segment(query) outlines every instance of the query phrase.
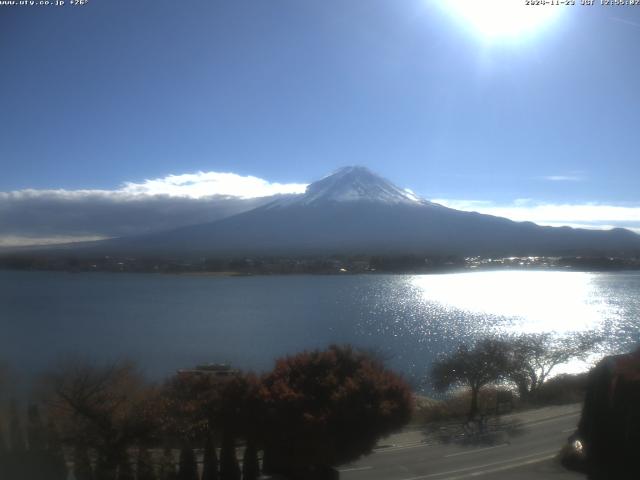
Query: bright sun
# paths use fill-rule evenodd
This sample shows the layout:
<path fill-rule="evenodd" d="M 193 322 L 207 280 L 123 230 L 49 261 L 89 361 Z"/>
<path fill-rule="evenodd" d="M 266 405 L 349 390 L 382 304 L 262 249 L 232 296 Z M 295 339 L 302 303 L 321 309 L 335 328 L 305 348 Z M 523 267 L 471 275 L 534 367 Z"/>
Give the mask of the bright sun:
<path fill-rule="evenodd" d="M 504 38 L 514 38 L 529 34 L 547 24 L 561 13 L 563 7 L 552 5 L 537 5 L 533 6 L 525 5 L 525 0 L 445 0 L 440 3 L 446 10 L 457 18 L 462 20 L 480 35 L 487 39 Z"/>

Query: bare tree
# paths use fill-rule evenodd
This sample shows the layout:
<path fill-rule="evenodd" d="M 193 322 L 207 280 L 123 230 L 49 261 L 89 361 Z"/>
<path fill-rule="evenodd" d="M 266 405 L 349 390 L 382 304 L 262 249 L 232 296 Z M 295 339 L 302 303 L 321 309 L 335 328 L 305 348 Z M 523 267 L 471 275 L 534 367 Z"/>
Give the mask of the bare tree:
<path fill-rule="evenodd" d="M 498 380 L 506 374 L 509 363 L 508 347 L 506 343 L 500 340 L 484 339 L 472 346 L 461 344 L 455 352 L 437 361 L 432 367 L 430 374 L 432 383 L 437 390 L 445 391 L 455 386 L 465 386 L 470 388 L 471 394 L 471 400 L 469 418 L 473 418 L 478 413 L 478 395 L 482 387 Z"/>
<path fill-rule="evenodd" d="M 96 472 L 96 478 L 109 480 L 114 479 L 118 468 L 127 457 L 127 448 L 151 435 L 156 428 L 155 390 L 145 383 L 131 363 L 120 363 L 103 367 L 97 367 L 83 362 L 67 363 L 46 377 L 50 413 L 60 426 L 65 442 L 72 445 L 82 445 L 93 448 L 98 457 Z"/>
<path fill-rule="evenodd" d="M 601 342 L 600 337 L 593 332 L 578 332 L 559 337 L 551 333 L 522 334 L 505 338 L 504 341 L 508 344 L 510 361 L 508 377 L 517 385 L 521 400 L 526 400 L 539 389 L 549 377 L 552 371 L 558 366 L 576 358 L 583 359 Z"/>

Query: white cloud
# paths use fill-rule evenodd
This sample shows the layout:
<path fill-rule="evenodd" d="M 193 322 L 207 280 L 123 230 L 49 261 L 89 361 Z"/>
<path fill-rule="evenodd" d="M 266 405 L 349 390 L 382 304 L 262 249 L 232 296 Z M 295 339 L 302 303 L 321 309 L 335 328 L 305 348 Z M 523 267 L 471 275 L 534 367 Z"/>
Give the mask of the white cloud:
<path fill-rule="evenodd" d="M 246 199 L 269 196 L 280 194 L 287 194 L 304 193 L 307 184 L 293 183 L 286 184 L 269 182 L 263 179 L 252 176 L 242 176 L 234 173 L 218 172 L 198 172 L 193 174 L 172 175 L 155 179 L 148 179 L 141 183 L 126 182 L 120 191 L 127 194 L 164 195 L 194 198 L 201 198 L 213 195 L 223 195 L 234 196 Z"/>
<path fill-rule="evenodd" d="M 434 199 L 433 201 L 449 207 L 461 210 L 472 211 L 508 218 L 517 221 L 530 221 L 541 225 L 556 226 L 571 226 L 581 228 L 592 228 L 605 229 L 619 227 L 627 228 L 640 233 L 640 205 L 610 205 L 598 203 L 584 203 L 580 204 L 536 202 L 530 199 L 518 199 L 508 204 L 497 204 L 493 202 L 478 200 Z"/>
<path fill-rule="evenodd" d="M 579 182 L 584 181 L 584 177 L 577 175 L 552 175 L 543 177 L 541 177 L 545 180 L 557 182 Z"/>
<path fill-rule="evenodd" d="M 62 243 L 139 234 L 175 228 L 186 225 L 210 222 L 254 208 L 267 202 L 272 195 L 304 192 L 306 183 L 276 183 L 252 176 L 243 176 L 226 172 L 198 172 L 146 180 L 142 182 L 126 182 L 119 188 L 111 190 L 41 190 L 27 189 L 9 192 L 0 192 L 0 247 L 23 245 Z M 531 221 L 542 225 L 557 226 L 564 225 L 585 228 L 602 228 L 625 227 L 640 233 L 640 205 L 609 205 L 600 203 L 560 204 L 539 202 L 522 197 L 504 205 L 482 200 L 434 199 L 435 202 L 457 209 L 485 213 L 518 221 Z"/>
<path fill-rule="evenodd" d="M 32 236 L 0 235 L 0 247 L 34 246 L 38 246 L 60 244 L 75 242 L 95 241 L 105 239 L 110 237 L 94 235 L 85 236 L 79 235 L 57 235 L 48 237 Z"/>
<path fill-rule="evenodd" d="M 627 19 L 623 19 L 618 17 L 610 17 L 610 20 L 624 24 L 637 28 L 640 28 L 640 23 L 632 21 Z"/>
<path fill-rule="evenodd" d="M 126 182 L 120 188 L 112 190 L 42 190 L 28 189 L 0 193 L 0 247 L 45 244 L 64 243 L 139 234 L 213 221 L 254 208 L 264 203 L 273 195 L 305 192 L 306 184 L 292 184 L 273 183 L 257 177 L 220 172 L 199 172 L 146 180 L 140 183 Z"/>
<path fill-rule="evenodd" d="M 210 171 L 168 176 L 152 179 L 147 179 L 142 182 L 124 182 L 120 188 L 112 190 L 88 189 L 73 190 L 57 189 L 38 190 L 34 189 L 28 189 L 6 192 L 0 192 L 0 201 L 10 199 L 31 199 L 47 197 L 60 199 L 109 198 L 115 200 L 134 200 L 140 197 L 163 196 L 197 199 L 219 196 L 247 199 L 266 197 L 281 194 L 291 194 L 304 193 L 307 185 L 302 183 L 283 183 L 271 182 L 255 176 L 242 176 L 234 173 Z"/>

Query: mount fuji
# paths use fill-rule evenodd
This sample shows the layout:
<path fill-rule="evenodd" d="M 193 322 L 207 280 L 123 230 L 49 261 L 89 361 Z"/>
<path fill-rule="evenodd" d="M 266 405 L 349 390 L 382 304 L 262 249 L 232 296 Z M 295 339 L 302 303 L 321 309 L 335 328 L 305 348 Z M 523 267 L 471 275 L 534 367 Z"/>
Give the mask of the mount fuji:
<path fill-rule="evenodd" d="M 143 236 L 114 239 L 93 243 L 91 250 L 135 254 L 186 256 L 239 255 L 387 254 L 456 255 L 491 255 L 495 256 L 526 255 L 635 255 L 640 252 L 640 236 L 626 229 L 594 230 L 539 226 L 530 222 L 515 222 L 504 218 L 452 209 L 423 199 L 362 167 L 346 167 L 308 186 L 304 194 L 277 196 L 270 202 L 252 210 L 216 221 Z"/>

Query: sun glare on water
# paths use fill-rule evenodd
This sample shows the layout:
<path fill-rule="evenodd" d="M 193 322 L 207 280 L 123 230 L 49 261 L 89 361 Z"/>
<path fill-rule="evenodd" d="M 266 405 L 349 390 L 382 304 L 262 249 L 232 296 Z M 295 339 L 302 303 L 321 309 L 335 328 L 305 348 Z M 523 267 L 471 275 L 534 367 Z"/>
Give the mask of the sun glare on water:
<path fill-rule="evenodd" d="M 415 276 L 412 282 L 422 293 L 424 299 L 453 307 L 464 312 L 481 313 L 511 319 L 511 323 L 500 326 L 502 330 L 517 332 L 568 332 L 588 330 L 598 327 L 606 314 L 607 306 L 602 304 L 597 296 L 589 274 L 569 272 L 550 272 L 510 271 L 508 272 L 485 272 L 431 276 Z"/>
<path fill-rule="evenodd" d="M 550 5 L 526 5 L 525 0 L 445 0 L 438 4 L 453 16 L 460 20 L 478 34 L 489 40 L 501 38 L 516 38 L 533 33 L 548 24 L 559 16 L 563 10 L 562 6 Z"/>

